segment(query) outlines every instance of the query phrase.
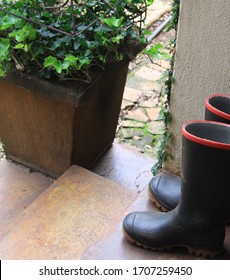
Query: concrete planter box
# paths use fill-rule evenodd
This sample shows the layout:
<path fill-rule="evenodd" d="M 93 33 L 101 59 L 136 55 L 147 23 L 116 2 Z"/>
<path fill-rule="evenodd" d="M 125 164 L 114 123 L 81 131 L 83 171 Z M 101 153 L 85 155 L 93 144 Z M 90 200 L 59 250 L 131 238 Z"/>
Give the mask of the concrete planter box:
<path fill-rule="evenodd" d="M 111 64 L 94 79 L 92 83 L 81 87 L 75 82 L 52 82 L 36 78 L 28 75 L 24 77 L 12 75 L 0 80 L 0 138 L 4 145 L 5 152 L 8 158 L 49 175 L 56 177 L 62 175 L 73 163 L 89 169 L 111 145 L 114 139 L 117 125 L 128 68 L 129 60 L 122 62 Z"/>

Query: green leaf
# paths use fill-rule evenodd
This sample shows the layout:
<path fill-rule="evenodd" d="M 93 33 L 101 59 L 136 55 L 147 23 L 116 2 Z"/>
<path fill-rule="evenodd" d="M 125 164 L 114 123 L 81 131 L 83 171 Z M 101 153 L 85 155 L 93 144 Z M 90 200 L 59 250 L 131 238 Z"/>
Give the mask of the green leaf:
<path fill-rule="evenodd" d="M 53 41 L 50 47 L 51 50 L 56 50 L 61 47 L 64 46 L 68 45 L 70 43 L 71 39 L 69 36 L 65 36 L 61 38 L 57 38 L 54 40 Z"/>
<path fill-rule="evenodd" d="M 143 33 L 143 35 L 151 35 L 153 33 L 149 30 L 144 30 Z"/>
<path fill-rule="evenodd" d="M 153 58 L 159 59 L 163 58 L 166 59 L 170 58 L 170 55 L 167 53 L 163 51 L 161 51 L 164 47 L 161 43 L 157 44 L 148 49 L 146 49 L 145 48 L 144 53 L 152 57 Z"/>
<path fill-rule="evenodd" d="M 65 58 L 66 61 L 71 61 L 69 62 L 75 63 L 77 59 L 76 57 L 71 54 L 67 54 Z"/>
<path fill-rule="evenodd" d="M 1 38 L 0 41 L 0 61 L 2 61 L 6 59 L 9 59 L 9 53 L 10 43 L 9 39 L 3 38 Z"/>
<path fill-rule="evenodd" d="M 121 41 L 122 40 L 125 38 L 120 34 L 115 37 L 111 37 L 113 38 L 111 39 L 113 43 L 115 43 L 119 44 Z"/>
<path fill-rule="evenodd" d="M 74 56 L 70 54 L 66 55 L 66 56 L 62 64 L 62 68 L 65 70 L 66 70 L 70 67 L 72 67 L 76 65 L 77 58 Z"/>
<path fill-rule="evenodd" d="M 24 44 L 20 43 L 16 45 L 13 47 L 16 49 L 24 49 Z"/>
<path fill-rule="evenodd" d="M 123 15 L 122 17 L 118 18 L 114 17 L 106 18 L 101 17 L 101 21 L 111 27 L 116 27 L 116 28 L 120 27 L 124 19 Z"/>
<path fill-rule="evenodd" d="M 25 51 L 25 52 L 29 52 L 31 50 L 32 44 L 24 44 L 20 43 L 16 45 L 15 44 L 14 49 L 21 49 Z"/>
<path fill-rule="evenodd" d="M 78 62 L 77 69 L 79 70 L 83 68 L 81 67 L 84 67 L 90 64 L 91 62 L 91 60 L 87 57 L 85 57 L 81 56 L 83 57 L 78 57 Z"/>
<path fill-rule="evenodd" d="M 25 30 L 27 31 L 27 38 L 31 41 L 35 40 L 36 38 L 36 33 L 37 33 L 36 29 L 34 29 L 32 25 L 28 24 L 25 26 Z"/>
<path fill-rule="evenodd" d="M 31 24 L 26 24 L 23 28 L 12 32 L 9 35 L 9 37 L 13 37 L 19 42 L 23 42 L 27 40 L 27 39 L 31 41 L 35 40 L 36 38 L 36 31 Z"/>
<path fill-rule="evenodd" d="M 147 5 L 151 5 L 154 1 L 155 0 L 147 0 Z"/>
<path fill-rule="evenodd" d="M 44 63 L 44 67 L 54 67 L 52 66 L 56 63 L 57 59 L 56 57 L 50 56 L 48 57 L 46 57 Z"/>
<path fill-rule="evenodd" d="M 17 23 L 20 21 L 21 21 L 21 19 L 16 17 L 12 15 L 8 15 L 8 14 L 4 16 L 1 22 L 0 30 L 5 30 L 12 27 Z"/>
<path fill-rule="evenodd" d="M 58 74 L 61 74 L 62 70 L 63 72 L 62 62 L 58 60 L 57 61 L 54 65 L 54 68 Z"/>
<path fill-rule="evenodd" d="M 42 27 L 36 31 L 40 34 L 39 35 L 45 38 L 47 38 L 48 41 L 49 39 L 57 36 L 57 33 L 54 33 L 44 27 Z"/>
<path fill-rule="evenodd" d="M 44 66 L 45 68 L 50 67 L 53 69 L 55 69 L 55 71 L 59 74 L 61 73 L 63 69 L 62 64 L 62 62 L 55 57 L 51 56 L 50 56 L 46 58 L 44 62 Z"/>

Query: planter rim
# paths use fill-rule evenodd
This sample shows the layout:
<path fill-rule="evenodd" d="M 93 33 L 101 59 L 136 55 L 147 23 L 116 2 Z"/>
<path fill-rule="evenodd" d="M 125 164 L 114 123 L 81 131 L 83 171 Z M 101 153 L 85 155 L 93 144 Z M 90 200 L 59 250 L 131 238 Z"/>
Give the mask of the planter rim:
<path fill-rule="evenodd" d="M 0 81 L 4 81 L 26 89 L 46 96 L 55 100 L 69 104 L 73 106 L 78 107 L 82 106 L 90 97 L 93 92 L 93 88 L 97 87 L 99 82 L 103 78 L 103 73 L 111 67 L 116 67 L 116 65 L 124 65 L 130 62 L 126 59 L 122 60 L 124 61 L 110 63 L 106 65 L 104 70 L 98 71 L 92 79 L 92 82 L 88 83 L 79 82 L 75 80 L 67 81 L 61 81 L 49 79 L 41 78 L 35 75 L 26 73 L 10 72 L 6 77 L 0 78 Z"/>
<path fill-rule="evenodd" d="M 35 92 L 41 94 L 58 101 L 64 102 L 76 107 L 81 107 L 90 97 L 94 93 L 91 89 L 98 86 L 99 82 L 103 77 L 103 73 L 109 70 L 109 68 L 119 66 L 123 66 L 129 64 L 130 61 L 135 58 L 137 54 L 141 52 L 146 46 L 135 40 L 127 40 L 125 45 L 123 46 L 124 54 L 124 59 L 121 61 L 112 61 L 104 65 L 104 70 L 98 67 L 99 71 L 94 73 L 93 74 L 92 80 L 90 83 L 86 83 L 74 80 L 64 81 L 66 80 L 61 81 L 49 79 L 41 78 L 35 75 L 26 73 L 18 72 L 13 72 L 9 73 L 6 77 L 0 79 L 0 80 L 8 82 Z"/>

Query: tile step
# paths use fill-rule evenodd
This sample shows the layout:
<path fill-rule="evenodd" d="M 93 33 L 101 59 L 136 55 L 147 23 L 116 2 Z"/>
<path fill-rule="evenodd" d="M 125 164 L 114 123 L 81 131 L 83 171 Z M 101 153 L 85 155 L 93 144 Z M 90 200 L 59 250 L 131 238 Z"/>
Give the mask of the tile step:
<path fill-rule="evenodd" d="M 80 259 L 85 250 L 113 229 L 115 229 L 118 222 L 123 216 L 125 212 L 130 205 L 137 197 L 137 193 L 121 186 L 120 185 L 78 166 L 73 166 L 57 180 L 46 190 L 7 227 L 7 231 L 0 239 L 0 259 Z"/>

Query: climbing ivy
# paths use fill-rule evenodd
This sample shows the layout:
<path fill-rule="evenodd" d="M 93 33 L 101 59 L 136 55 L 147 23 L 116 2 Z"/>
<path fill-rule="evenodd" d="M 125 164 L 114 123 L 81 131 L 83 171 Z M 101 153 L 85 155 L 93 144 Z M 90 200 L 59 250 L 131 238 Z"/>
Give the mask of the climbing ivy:
<path fill-rule="evenodd" d="M 169 107 L 171 95 L 171 88 L 174 81 L 173 73 L 174 67 L 175 58 L 176 42 L 177 30 L 179 15 L 180 4 L 180 0 L 174 0 L 172 7 L 172 15 L 173 15 L 172 19 L 166 27 L 166 31 L 168 32 L 173 29 L 176 31 L 175 37 L 171 39 L 170 44 L 170 52 L 171 56 L 170 61 L 170 67 L 164 74 L 162 78 L 164 82 L 164 89 L 162 95 L 166 96 L 166 100 L 160 114 L 160 119 L 163 120 L 165 127 L 165 131 L 159 144 L 157 153 L 158 159 L 157 163 L 152 167 L 152 172 L 154 176 L 157 175 L 162 168 L 164 163 L 168 158 L 172 158 L 169 147 L 171 140 L 171 134 L 169 130 L 169 124 L 171 120 L 171 115 Z"/>
<path fill-rule="evenodd" d="M 3 145 L 1 141 L 1 138 L 0 140 L 0 160 L 6 157 L 5 156 Z"/>
<path fill-rule="evenodd" d="M 151 4 L 155 0 L 136 0 L 132 1 L 128 0 L 122 1 L 118 0 L 98 1 L 91 0 L 85 1 L 74 1 L 74 7 L 62 5 L 61 4 L 69 1 L 57 1 L 51 0 L 47 1 L 37 0 L 0 0 L 0 77 L 7 75 L 10 70 L 24 72 L 30 72 L 37 73 L 42 77 L 50 78 L 54 76 L 60 79 L 80 79 L 90 83 L 90 74 L 93 68 L 103 68 L 103 65 L 111 61 L 120 61 L 126 56 L 129 51 L 127 46 L 128 42 L 132 41 L 143 43 L 144 37 L 142 33 L 142 26 L 146 13 L 147 6 Z M 52 8 L 59 3 L 60 9 Z M 55 32 L 62 29 L 62 32 Z M 71 34 L 77 35 L 74 38 Z"/>

